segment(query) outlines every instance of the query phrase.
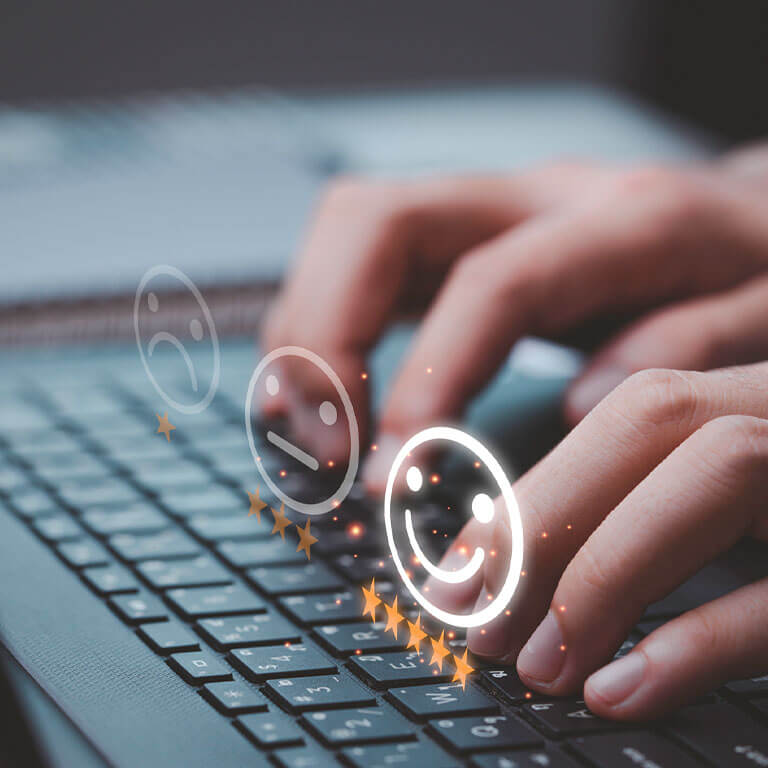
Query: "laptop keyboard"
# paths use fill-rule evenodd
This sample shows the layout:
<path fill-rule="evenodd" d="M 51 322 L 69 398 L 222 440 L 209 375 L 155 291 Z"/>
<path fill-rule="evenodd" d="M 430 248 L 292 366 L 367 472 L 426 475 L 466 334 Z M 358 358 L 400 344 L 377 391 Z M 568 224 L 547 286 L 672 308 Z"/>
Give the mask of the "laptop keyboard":
<path fill-rule="evenodd" d="M 511 667 L 478 663 L 464 691 L 447 666 L 439 672 L 378 623 L 363 619 L 360 586 L 375 576 L 381 594 L 398 594 L 403 606 L 413 605 L 393 578 L 377 522 L 378 508 L 355 486 L 338 513 L 311 522 L 317 539 L 310 562 L 292 539 L 271 535 L 271 524 L 248 516 L 248 494 L 259 483 L 244 438 L 239 404 L 219 394 L 210 409 L 173 433 L 170 443 L 155 433 L 154 405 L 126 386 L 108 380 L 71 393 L 40 389 L 39 382 L 17 395 L 4 395 L 0 418 L 0 494 L 8 511 L 24 521 L 122 624 L 211 705 L 212 716 L 228 718 L 256 750 L 266 751 L 275 765 L 291 768 L 422 766 L 492 768 L 597 766 L 685 767 L 696 765 L 768 765 L 768 678 L 736 681 L 664 721 L 646 727 L 608 722 L 593 716 L 578 698 L 552 700 L 526 690 Z M 686 609 L 684 592 L 665 599 L 661 616 L 650 610 L 618 653 L 623 653 L 666 618 Z M 451 651 L 462 652 L 463 636 L 457 631 L 450 635 Z M 350 519 L 361 523 L 362 536 L 346 534 Z"/>

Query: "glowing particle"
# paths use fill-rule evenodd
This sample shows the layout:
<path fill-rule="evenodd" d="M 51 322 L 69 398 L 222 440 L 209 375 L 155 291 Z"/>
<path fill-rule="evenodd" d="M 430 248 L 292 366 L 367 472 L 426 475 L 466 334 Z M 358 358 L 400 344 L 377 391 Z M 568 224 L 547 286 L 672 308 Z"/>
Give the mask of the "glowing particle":
<path fill-rule="evenodd" d="M 545 531 L 546 532 L 542 532 L 541 536 L 542 538 L 546 538 L 548 537 L 548 533 Z"/>
<path fill-rule="evenodd" d="M 374 444 L 371 445 L 371 451 L 377 451 L 378 449 L 378 445 L 374 443 Z"/>
<path fill-rule="evenodd" d="M 573 526 L 570 524 L 569 524 L 565 527 L 567 527 L 567 530 L 572 530 Z"/>
<path fill-rule="evenodd" d="M 566 610 L 566 606 L 564 605 L 560 605 L 559 608 L 560 612 L 565 612 Z"/>
<path fill-rule="evenodd" d="M 440 481 L 440 476 L 437 474 L 432 474 L 430 477 L 430 482 L 433 484 L 438 484 Z"/>
<path fill-rule="evenodd" d="M 559 651 L 565 652 L 566 648 L 566 646 L 565 644 L 561 644 L 559 648 L 561 650 Z"/>
<path fill-rule="evenodd" d="M 335 462 L 333 460 L 329 460 L 326 465 L 330 468 L 334 467 L 335 466 Z"/>
<path fill-rule="evenodd" d="M 426 371 L 427 374 L 431 374 L 433 370 L 432 367 L 428 367 L 427 366 Z"/>
<path fill-rule="evenodd" d="M 357 539 L 363 536 L 364 532 L 364 527 L 361 523 L 357 522 L 352 522 L 347 527 L 347 535 L 353 539 Z"/>
<path fill-rule="evenodd" d="M 287 473 L 285 469 L 281 469 L 279 472 L 279 476 L 282 477 L 286 477 Z"/>
<path fill-rule="evenodd" d="M 530 691 L 525 693 L 525 697 L 526 699 L 530 699 L 532 698 L 532 694 Z"/>
<path fill-rule="evenodd" d="M 360 374 L 362 380 L 366 380 L 368 377 L 368 373 L 364 371 Z"/>

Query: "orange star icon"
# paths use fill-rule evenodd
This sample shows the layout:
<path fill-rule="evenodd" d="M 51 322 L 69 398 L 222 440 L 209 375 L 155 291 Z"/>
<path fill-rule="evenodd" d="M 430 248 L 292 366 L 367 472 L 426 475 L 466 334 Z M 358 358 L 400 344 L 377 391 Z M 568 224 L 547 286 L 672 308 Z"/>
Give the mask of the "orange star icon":
<path fill-rule="evenodd" d="M 468 651 L 465 647 L 464 655 L 460 658 L 454 654 L 453 658 L 456 666 L 456 670 L 452 682 L 460 681 L 463 689 L 465 689 L 466 677 L 474 671 L 475 671 L 467 661 Z"/>
<path fill-rule="evenodd" d="M 299 543 L 296 550 L 296 552 L 304 550 L 308 560 L 311 559 L 310 554 L 310 546 L 319 540 L 310 533 L 310 520 L 308 519 L 304 528 L 296 526 L 299 538 Z"/>
<path fill-rule="evenodd" d="M 439 640 L 436 641 L 434 638 L 430 638 L 433 650 L 433 654 L 429 664 L 436 664 L 440 672 L 442 672 L 443 659 L 450 653 L 449 649 L 444 645 L 444 629 L 441 633 Z"/>
<path fill-rule="evenodd" d="M 176 427 L 170 423 L 167 412 L 166 411 L 162 417 L 156 412 L 156 416 L 158 420 L 158 424 L 157 433 L 165 434 L 167 441 L 170 441 L 170 432 L 176 429 Z"/>
<path fill-rule="evenodd" d="M 382 602 L 381 599 L 376 596 L 375 589 L 375 580 L 373 578 L 369 589 L 362 587 L 365 603 L 363 611 L 363 617 L 369 612 L 374 622 L 375 620 L 375 607 Z"/>
<path fill-rule="evenodd" d="M 248 514 L 248 516 L 255 514 L 259 523 L 261 522 L 261 510 L 265 508 L 268 505 L 260 499 L 260 489 L 258 486 L 255 493 L 247 492 L 250 502 L 250 508 Z"/>
<path fill-rule="evenodd" d="M 396 596 L 391 607 L 384 602 L 384 605 L 387 616 L 387 621 L 385 629 L 385 632 L 391 629 L 396 640 L 397 638 L 397 628 L 400 622 L 404 621 L 404 617 L 398 612 L 398 598 Z"/>
<path fill-rule="evenodd" d="M 293 523 L 286 516 L 284 510 L 285 505 L 282 502 L 279 511 L 271 508 L 274 520 L 274 525 L 272 529 L 271 534 L 279 532 L 282 539 L 285 540 L 285 529 Z M 309 555 L 308 550 L 306 555 Z"/>
<path fill-rule="evenodd" d="M 409 632 L 409 640 L 406 647 L 408 648 L 413 647 L 420 654 L 420 643 L 427 637 L 427 633 L 422 630 L 420 624 L 420 612 L 415 623 L 413 623 L 407 619 L 407 624 Z"/>

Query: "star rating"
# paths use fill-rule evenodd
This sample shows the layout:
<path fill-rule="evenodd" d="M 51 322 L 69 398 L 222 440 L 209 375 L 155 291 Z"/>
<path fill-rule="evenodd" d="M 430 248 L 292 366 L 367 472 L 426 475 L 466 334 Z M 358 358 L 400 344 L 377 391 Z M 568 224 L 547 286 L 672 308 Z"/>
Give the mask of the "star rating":
<path fill-rule="evenodd" d="M 285 528 L 289 527 L 292 523 L 285 515 L 285 507 L 284 503 L 281 503 L 280 510 L 276 510 L 272 507 L 271 509 L 274 520 L 274 524 L 271 533 L 273 535 L 278 532 L 283 540 L 285 540 Z"/>
<path fill-rule="evenodd" d="M 443 663 L 447 656 L 451 656 L 455 665 L 453 682 L 460 682 L 464 690 L 466 683 L 466 678 L 476 670 L 468 662 L 468 651 L 465 647 L 464 653 L 461 657 L 452 653 L 445 643 L 445 629 L 441 633 L 439 639 L 432 638 L 421 626 L 421 613 L 417 615 L 416 620 L 412 622 L 401 614 L 398 607 L 398 597 L 389 605 L 377 596 L 375 590 L 375 579 L 371 580 L 370 588 L 362 587 L 364 601 L 363 616 L 370 614 L 372 620 L 376 622 L 375 609 L 379 604 L 383 604 L 387 618 L 384 632 L 391 631 L 396 640 L 399 623 L 406 621 L 409 633 L 409 637 L 405 648 L 413 648 L 420 654 L 422 641 L 429 640 L 432 647 L 432 656 L 429 663 L 436 666 L 437 670 L 434 674 L 443 673 Z M 450 668 L 444 675 L 450 676 Z"/>
<path fill-rule="evenodd" d="M 427 633 L 422 630 L 420 624 L 420 612 L 414 624 L 409 620 L 407 620 L 407 624 L 409 632 L 409 640 L 406 648 L 410 648 L 413 647 L 419 654 L 421 641 L 428 637 Z"/>
<path fill-rule="evenodd" d="M 248 514 L 250 516 L 255 514 L 259 523 L 261 522 L 261 512 L 268 504 L 260 499 L 260 487 L 257 486 L 256 492 L 254 493 L 247 492 L 250 502 L 250 508 Z"/>
<path fill-rule="evenodd" d="M 444 629 L 441 633 L 439 640 L 436 641 L 434 638 L 430 638 L 433 650 L 433 654 L 429 664 L 437 664 L 439 671 L 442 671 L 443 660 L 450 652 L 448 648 L 444 645 Z"/>
<path fill-rule="evenodd" d="M 375 621 L 375 607 L 381 603 L 381 599 L 376 596 L 375 589 L 375 579 L 372 579 L 371 584 L 369 589 L 362 587 L 365 603 L 363 611 L 363 616 L 370 613 L 372 620 Z"/>
<path fill-rule="evenodd" d="M 467 659 L 468 655 L 468 651 L 465 647 L 464 655 L 460 658 L 454 654 L 453 659 L 455 663 L 456 669 L 452 682 L 460 681 L 463 689 L 465 688 L 466 680 L 467 675 L 471 674 L 474 670 L 468 662 Z"/>
<path fill-rule="evenodd" d="M 309 561 L 310 559 L 310 546 L 319 540 L 310 533 L 310 520 L 308 519 L 304 528 L 302 528 L 296 525 L 299 538 L 299 542 L 296 551 L 304 551 Z"/>
<path fill-rule="evenodd" d="M 167 412 L 166 411 L 162 417 L 157 412 L 156 415 L 158 423 L 157 433 L 165 434 L 168 442 L 170 442 L 170 432 L 176 429 L 176 427 L 170 423 Z"/>
<path fill-rule="evenodd" d="M 387 616 L 387 623 L 385 628 L 385 632 L 391 629 L 396 640 L 397 637 L 397 626 L 405 619 L 398 611 L 398 598 L 396 596 L 391 607 L 385 603 L 384 605 Z"/>

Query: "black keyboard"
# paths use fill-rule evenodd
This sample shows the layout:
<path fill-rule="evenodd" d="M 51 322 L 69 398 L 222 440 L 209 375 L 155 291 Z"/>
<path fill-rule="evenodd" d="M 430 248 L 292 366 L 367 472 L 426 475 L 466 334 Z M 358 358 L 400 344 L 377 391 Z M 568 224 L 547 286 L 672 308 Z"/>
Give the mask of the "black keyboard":
<path fill-rule="evenodd" d="M 768 677 L 734 682 L 662 722 L 644 726 L 613 723 L 594 717 L 578 698 L 551 700 L 526 690 L 511 667 L 478 664 L 463 690 L 446 665 L 440 673 L 378 624 L 362 617 L 361 587 L 375 577 L 382 594 L 398 594 L 408 614 L 413 603 L 397 587 L 378 526 L 379 509 L 356 485 L 337 513 L 313 520 L 312 529 L 318 539 L 309 562 L 288 531 L 284 541 L 272 533 L 268 507 L 260 524 L 249 512 L 248 494 L 259 482 L 243 434 L 240 404 L 221 394 L 210 408 L 173 433 L 170 442 L 156 433 L 155 404 L 122 383 L 106 380 L 63 392 L 35 381 L 21 394 L 5 397 L 0 422 L 0 507 L 21 519 L 124 624 L 125 630 L 156 653 L 158 665 L 167 665 L 274 764 L 288 768 L 423 766 L 493 768 L 593 766 L 768 766 Z M 652 606 L 619 652 L 623 653 L 665 619 L 690 607 L 691 586 Z M 694 584 L 695 600 L 719 588 L 703 573 Z M 451 650 L 461 654 L 464 638 L 456 631 L 450 638 Z M 347 531 L 350 521 L 361 523 L 354 536 Z"/>

